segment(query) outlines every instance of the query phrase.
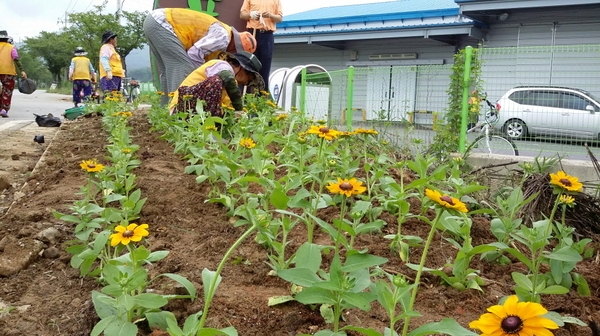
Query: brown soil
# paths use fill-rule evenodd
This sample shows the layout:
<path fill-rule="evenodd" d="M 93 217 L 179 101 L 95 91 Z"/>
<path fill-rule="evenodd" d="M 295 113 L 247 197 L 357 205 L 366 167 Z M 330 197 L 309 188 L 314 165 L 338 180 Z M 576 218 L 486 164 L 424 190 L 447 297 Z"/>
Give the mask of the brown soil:
<path fill-rule="evenodd" d="M 65 242 L 72 238 L 72 226 L 53 217 L 52 210 L 67 213 L 85 179 L 78 165 L 81 160 L 93 158 L 103 159 L 106 138 L 99 118 L 84 118 L 63 124 L 33 174 L 29 177 L 20 170 L 5 171 L 11 183 L 19 187 L 4 191 L 4 200 L 12 200 L 16 192 L 21 196 L 4 215 L 0 212 L 0 237 L 14 237 L 23 246 L 31 245 L 40 231 L 50 227 L 58 229 L 61 234 L 55 244 L 45 243 L 44 250 L 27 268 L 14 275 L 0 278 L 0 303 L 18 308 L 0 318 L 0 335 L 87 336 L 98 319 L 91 303 L 91 291 L 102 288 L 94 279 L 80 277 L 78 271 L 69 265 L 70 255 L 64 250 Z M 180 274 L 195 283 L 200 297 L 196 301 L 174 300 L 166 307 L 182 320 L 203 308 L 201 272 L 205 267 L 214 270 L 225 252 L 243 231 L 232 226 L 224 208 L 217 204 L 205 203 L 208 186 L 195 183 L 195 176 L 184 174 L 186 162 L 174 153 L 171 145 L 157 138 L 159 134 L 150 131 L 150 125 L 142 112 L 130 120 L 132 140 L 141 147 L 138 156 L 143 164 L 133 172 L 138 176 L 137 185 L 147 199 L 140 222 L 149 223 L 151 234 L 146 241 L 151 250 L 170 250 L 170 256 L 150 267 L 152 275 L 169 272 Z M 267 306 L 268 297 L 289 294 L 290 284 L 276 277 L 268 276 L 266 251 L 252 239 L 247 239 L 233 255 L 241 263 L 228 263 L 224 269 L 223 278 L 210 311 L 207 325 L 218 328 L 233 325 L 241 335 L 295 335 L 328 328 L 318 311 L 294 302 L 271 307 Z M 483 292 L 473 290 L 459 291 L 442 285 L 437 277 L 425 274 L 415 307 L 423 316 L 412 320 L 414 326 L 452 316 L 465 326 L 484 312 L 486 308 L 497 303 L 499 298 L 513 293 L 510 271 L 526 271 L 520 263 L 504 267 L 474 260 L 471 265 L 487 280 Z M 590 283 L 592 297 L 581 297 L 574 291 L 566 295 L 543 296 L 542 303 L 549 309 L 587 321 L 591 318 L 600 321 L 600 279 L 597 259 L 586 259 L 576 268 Z M 408 269 L 388 247 L 389 242 L 379 234 L 362 236 L 357 246 L 389 259 L 384 269 L 414 277 L 414 272 Z M 370 312 L 350 310 L 344 316 L 347 323 L 377 328 L 381 332 L 388 322 L 384 312 L 375 302 Z M 433 243 L 426 266 L 439 267 L 452 259 L 457 251 L 438 236 Z M 487 219 L 475 218 L 472 233 L 474 245 L 493 241 Z M 402 226 L 407 234 L 426 236 L 428 227 L 417 221 L 410 221 Z M 557 331 L 555 335 L 592 336 L 590 329 L 570 325 Z M 153 285 L 156 290 L 165 291 L 175 290 L 172 282 L 164 280 Z M 395 218 L 388 216 L 384 235 L 396 231 Z M 290 249 L 294 251 L 301 243 L 302 232 L 294 232 Z M 18 250 L 0 249 L 0 255 L 7 257 L 20 254 Z M 328 222 L 335 215 L 335 211 L 323 211 L 320 216 Z M 419 249 L 413 249 L 411 262 L 418 263 Z M 6 140 L 3 140 L 2 156 L 5 160 Z M 148 335 L 152 331 L 142 328 L 141 335 Z M 57 256 L 46 251 L 58 248 Z M 316 241 L 326 238 L 317 234 Z"/>

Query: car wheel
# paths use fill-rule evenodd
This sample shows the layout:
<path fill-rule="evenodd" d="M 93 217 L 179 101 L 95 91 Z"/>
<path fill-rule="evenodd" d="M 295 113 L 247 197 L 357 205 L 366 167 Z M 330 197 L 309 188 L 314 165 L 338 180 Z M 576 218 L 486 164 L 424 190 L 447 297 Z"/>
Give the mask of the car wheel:
<path fill-rule="evenodd" d="M 521 120 L 517 119 L 511 119 L 505 123 L 504 127 L 503 127 L 505 134 L 509 137 L 513 139 L 521 139 L 526 137 L 527 135 L 527 127 L 525 123 Z"/>

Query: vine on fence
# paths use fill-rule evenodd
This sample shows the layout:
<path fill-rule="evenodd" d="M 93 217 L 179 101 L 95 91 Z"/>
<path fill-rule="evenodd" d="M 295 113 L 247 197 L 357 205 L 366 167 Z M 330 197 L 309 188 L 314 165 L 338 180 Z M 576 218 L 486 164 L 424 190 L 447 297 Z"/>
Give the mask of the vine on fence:
<path fill-rule="evenodd" d="M 431 145 L 428 150 L 429 153 L 440 159 L 446 159 L 450 153 L 457 152 L 459 145 L 459 139 L 461 123 L 462 100 L 462 96 L 465 85 L 464 78 L 466 54 L 466 49 L 462 49 L 454 55 L 454 64 L 452 69 L 450 85 L 447 91 L 448 95 L 448 106 L 443 120 L 437 121 L 435 128 L 437 132 Z M 480 48 L 473 48 L 470 71 L 470 92 L 482 92 L 481 70 Z M 469 122 L 478 119 L 479 110 L 473 110 L 469 109 Z"/>

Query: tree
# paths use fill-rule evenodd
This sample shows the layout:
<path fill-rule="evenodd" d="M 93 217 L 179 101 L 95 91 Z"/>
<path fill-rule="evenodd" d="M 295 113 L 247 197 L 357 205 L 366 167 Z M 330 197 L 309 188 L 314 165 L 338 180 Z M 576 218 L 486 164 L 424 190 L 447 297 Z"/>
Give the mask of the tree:
<path fill-rule="evenodd" d="M 116 49 L 122 59 L 124 68 L 126 69 L 126 64 L 125 59 L 133 49 L 143 49 L 146 39 L 143 30 L 143 23 L 148 12 L 142 12 L 138 11 L 130 12 L 125 11 L 120 12 L 120 16 L 109 14 L 101 14 L 105 9 L 107 2 L 105 1 L 101 6 L 95 6 L 94 10 L 86 12 L 68 14 L 71 25 L 66 31 L 77 44 L 77 46 L 82 46 L 88 52 L 88 56 L 93 63 L 96 69 L 99 65 L 98 58 L 100 48 L 102 44 L 101 37 L 105 31 L 110 30 L 118 34 L 118 37 Z"/>
<path fill-rule="evenodd" d="M 42 31 L 39 37 L 25 39 L 25 49 L 30 52 L 32 56 L 41 58 L 43 62 L 52 75 L 55 80 L 60 83 L 63 77 L 63 72 L 65 68 L 69 66 L 71 58 L 73 57 L 74 43 L 68 34 L 63 32 L 59 33 Z"/>
<path fill-rule="evenodd" d="M 46 68 L 42 59 L 38 57 L 33 56 L 31 52 L 25 47 L 18 50 L 20 60 L 27 74 L 28 78 L 35 80 L 38 84 L 38 87 L 42 87 L 39 84 L 44 83 L 48 84 L 53 81 L 52 75 L 47 68 Z"/>

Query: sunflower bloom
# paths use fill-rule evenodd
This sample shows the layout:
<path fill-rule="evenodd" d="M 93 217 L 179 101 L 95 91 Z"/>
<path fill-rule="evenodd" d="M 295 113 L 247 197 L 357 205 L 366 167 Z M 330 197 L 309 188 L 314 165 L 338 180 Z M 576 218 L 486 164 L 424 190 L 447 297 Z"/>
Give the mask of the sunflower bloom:
<path fill-rule="evenodd" d="M 318 126 L 314 125 L 310 127 L 311 128 L 305 132 L 308 134 L 316 134 L 320 137 L 330 141 L 337 138 L 340 134 L 341 132 L 329 128 L 325 126 Z"/>
<path fill-rule="evenodd" d="M 438 204 L 450 209 L 454 209 L 458 211 L 466 213 L 468 210 L 465 204 L 458 199 L 445 194 L 443 196 L 440 192 L 433 190 L 425 189 L 426 196 Z"/>
<path fill-rule="evenodd" d="M 256 143 L 252 140 L 254 139 L 248 138 L 242 138 L 239 143 L 239 145 L 248 149 L 250 149 L 256 146 Z"/>
<path fill-rule="evenodd" d="M 85 171 L 89 173 L 100 172 L 105 168 L 105 166 L 99 163 L 94 159 L 90 160 L 85 160 L 80 163 L 80 167 Z"/>
<path fill-rule="evenodd" d="M 165 93 L 161 91 L 157 91 L 156 94 L 159 95 L 164 95 Z"/>
<path fill-rule="evenodd" d="M 479 320 L 472 321 L 469 325 L 470 328 L 479 330 L 483 332 L 482 336 L 552 336 L 553 334 L 549 329 L 557 329 L 558 325 L 550 319 L 541 316 L 548 312 L 542 305 L 532 302 L 518 302 L 518 296 L 512 295 L 505 301 L 504 305 L 497 305 L 487 308 L 488 312 L 480 316 Z"/>
<path fill-rule="evenodd" d="M 332 193 L 342 194 L 347 197 L 364 193 L 367 190 L 366 187 L 362 186 L 362 182 L 357 180 L 356 178 L 344 179 L 338 178 L 337 182 L 329 182 L 329 185 L 325 187 Z"/>
<path fill-rule="evenodd" d="M 173 97 L 175 94 L 175 92 L 170 92 L 168 95 L 168 97 Z"/>
<path fill-rule="evenodd" d="M 572 176 L 568 175 L 563 171 L 559 171 L 555 174 L 550 173 L 550 183 L 557 186 L 569 191 L 580 191 L 584 185 L 577 179 L 579 178 Z"/>
<path fill-rule="evenodd" d="M 204 128 L 208 131 L 218 131 L 217 127 L 213 125 L 209 125 L 211 126 L 207 126 Z"/>
<path fill-rule="evenodd" d="M 376 130 L 372 129 L 357 128 L 354 132 L 357 134 L 371 134 L 376 135 L 379 133 Z"/>
<path fill-rule="evenodd" d="M 137 242 L 141 241 L 141 239 L 149 234 L 148 230 L 148 224 L 143 224 L 139 225 L 135 224 L 129 224 L 127 227 L 120 225 L 114 228 L 115 232 L 108 237 L 111 239 L 111 246 L 115 246 L 119 244 L 128 245 L 132 241 Z"/>
<path fill-rule="evenodd" d="M 124 148 L 120 151 L 125 154 L 131 153 L 131 149 L 127 148 Z"/>
<path fill-rule="evenodd" d="M 575 201 L 574 197 L 567 195 L 563 194 L 559 196 L 559 201 L 561 204 L 572 205 Z"/>
<path fill-rule="evenodd" d="M 279 106 L 273 102 L 274 101 L 268 100 L 267 103 L 267 105 L 272 106 L 270 107 L 276 108 Z"/>
<path fill-rule="evenodd" d="M 284 120 L 288 118 L 288 114 L 284 113 L 280 114 L 278 114 L 276 118 L 276 121 Z"/>

